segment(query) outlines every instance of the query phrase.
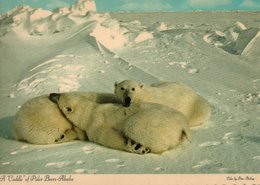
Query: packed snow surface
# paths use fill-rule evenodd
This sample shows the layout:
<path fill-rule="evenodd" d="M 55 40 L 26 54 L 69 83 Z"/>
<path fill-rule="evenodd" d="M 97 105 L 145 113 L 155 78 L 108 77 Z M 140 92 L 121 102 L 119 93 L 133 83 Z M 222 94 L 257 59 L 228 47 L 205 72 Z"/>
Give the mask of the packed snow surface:
<path fill-rule="evenodd" d="M 0 23 L 0 140 L 1 147 L 0 156 L 0 173 L 64 173 L 87 174 L 122 173 L 260 173 L 260 66 L 259 12 L 205 12 L 183 13 L 120 13 L 104 14 L 96 13 L 94 1 L 81 1 L 76 2 L 71 8 L 61 8 L 52 12 L 40 9 L 34 9 L 28 6 L 18 7 L 1 16 Z M 213 109 L 210 121 L 206 124 L 192 130 L 192 143 L 185 141 L 175 149 L 159 155 L 154 154 L 140 155 L 114 150 L 86 141 L 76 141 L 64 144 L 50 145 L 34 145 L 14 140 L 11 131 L 11 125 L 16 112 L 26 100 L 36 96 L 53 92 L 86 91 L 113 92 L 113 83 L 125 79 L 132 79 L 148 84 L 159 81 L 176 81 L 184 83 L 192 88 L 209 101 Z"/>

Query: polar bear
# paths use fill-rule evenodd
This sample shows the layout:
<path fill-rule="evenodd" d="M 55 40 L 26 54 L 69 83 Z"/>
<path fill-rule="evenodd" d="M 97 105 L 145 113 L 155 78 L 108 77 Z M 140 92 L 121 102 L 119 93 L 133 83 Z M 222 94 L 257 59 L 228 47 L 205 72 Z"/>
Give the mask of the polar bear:
<path fill-rule="evenodd" d="M 120 104 L 110 103 L 102 104 L 89 100 L 80 93 L 76 92 L 69 93 L 64 93 L 60 94 L 56 93 L 50 93 L 49 99 L 56 103 L 68 120 L 81 129 L 86 131 L 89 141 L 91 141 L 114 149 L 123 150 L 134 153 L 142 154 L 150 152 L 157 153 L 161 153 L 178 145 L 181 141 L 183 134 L 190 138 L 190 131 L 185 116 L 181 113 L 165 106 L 151 103 L 144 103 L 136 104 L 130 107 L 125 107 Z"/>
<path fill-rule="evenodd" d="M 37 97 L 33 98 L 24 103 L 15 115 L 15 119 L 13 125 L 13 134 L 17 140 L 23 140 L 35 144 L 48 144 L 61 143 L 71 141 L 76 139 L 85 140 L 86 137 L 85 132 L 74 126 L 65 118 L 57 107 L 58 106 L 48 99 L 48 95 L 44 95 Z"/>
<path fill-rule="evenodd" d="M 114 87 L 114 93 L 120 100 L 123 105 L 127 107 L 134 103 L 139 102 L 149 102 L 156 103 L 168 106 L 182 113 L 187 117 L 189 126 L 191 127 L 198 126 L 208 121 L 211 113 L 211 108 L 207 101 L 203 98 L 197 94 L 190 88 L 181 83 L 169 82 L 162 82 L 151 84 L 150 86 L 146 86 L 142 83 L 140 83 L 130 80 L 125 80 L 119 83 L 115 82 Z"/>

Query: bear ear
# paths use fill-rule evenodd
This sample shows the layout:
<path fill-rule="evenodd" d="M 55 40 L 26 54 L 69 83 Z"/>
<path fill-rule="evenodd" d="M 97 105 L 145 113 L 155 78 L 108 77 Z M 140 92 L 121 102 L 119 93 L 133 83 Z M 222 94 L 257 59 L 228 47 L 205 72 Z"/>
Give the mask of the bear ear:
<path fill-rule="evenodd" d="M 114 87 L 117 87 L 118 83 L 116 81 L 114 84 Z"/>
<path fill-rule="evenodd" d="M 61 94 L 57 93 L 50 93 L 49 95 L 49 99 L 54 103 L 58 103 L 58 102 L 60 98 Z"/>
<path fill-rule="evenodd" d="M 140 85 L 140 89 L 143 89 L 145 85 L 142 83 Z"/>

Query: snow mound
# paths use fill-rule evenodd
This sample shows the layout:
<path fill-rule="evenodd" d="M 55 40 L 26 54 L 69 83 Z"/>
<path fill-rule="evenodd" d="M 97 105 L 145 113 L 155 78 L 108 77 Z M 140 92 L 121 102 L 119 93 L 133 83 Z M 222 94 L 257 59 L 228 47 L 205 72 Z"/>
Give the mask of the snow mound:
<path fill-rule="evenodd" d="M 149 32 L 141 32 L 135 39 L 134 41 L 137 43 L 138 43 L 148 40 L 153 39 L 153 34 Z"/>
<path fill-rule="evenodd" d="M 0 23 L 1 25 L 0 36 L 6 35 L 5 34 L 10 31 L 10 28 L 17 33 L 28 33 L 31 35 L 43 35 L 61 32 L 63 32 L 73 27 L 73 26 L 81 24 L 85 22 L 90 21 L 86 17 L 89 11 L 96 12 L 96 7 L 95 2 L 91 0 L 79 0 L 72 6 L 70 11 L 67 7 L 57 9 L 53 12 L 46 10 L 40 8 L 34 9 L 29 6 L 21 6 L 14 9 L 1 16 Z"/>
<path fill-rule="evenodd" d="M 225 41 L 225 34 L 222 32 L 217 30 L 213 30 L 215 31 L 212 31 L 208 34 L 203 37 L 204 41 L 210 44 L 214 45 L 218 47 L 222 46 Z"/>
<path fill-rule="evenodd" d="M 247 55 L 250 51 L 260 34 L 259 33 L 259 28 L 246 28 L 246 26 L 240 22 L 237 21 L 231 26 L 225 29 L 224 31 L 216 30 L 211 31 L 203 37 L 204 41 L 217 47 L 221 48 L 226 51 L 232 54 L 241 55 Z"/>
<path fill-rule="evenodd" d="M 38 9 L 35 10 L 35 12 L 34 10 L 30 16 L 30 22 L 32 22 L 37 21 L 37 20 L 46 18 L 51 15 L 52 15 L 52 12 L 47 10 L 44 10 L 40 8 Z"/>
<path fill-rule="evenodd" d="M 129 42 L 128 37 L 124 34 L 128 32 L 128 30 L 120 26 L 119 22 L 117 20 L 113 19 L 109 16 L 106 17 L 108 18 L 101 22 L 102 21 L 100 21 L 90 34 L 92 36 L 96 38 L 96 40 L 107 48 L 111 49 L 109 50 L 114 50 L 114 49 L 123 47 L 125 45 Z"/>
<path fill-rule="evenodd" d="M 168 24 L 164 22 L 157 22 L 153 24 L 147 29 L 150 31 L 155 31 L 153 30 L 158 31 L 164 31 L 170 29 Z"/>
<path fill-rule="evenodd" d="M 259 42 L 260 33 L 258 28 L 252 28 L 245 30 L 240 32 L 240 33 L 237 39 L 235 48 L 236 54 L 243 55 L 245 55 L 250 52 L 250 49 L 254 46 L 255 42 Z"/>
<path fill-rule="evenodd" d="M 77 0 L 75 4 L 69 9 L 66 7 L 57 9 L 52 12 L 47 10 L 39 9 L 34 9 L 28 6 L 24 6 L 18 7 L 6 13 L 5 15 L 1 16 L 0 23 L 0 37 L 5 35 L 10 32 L 14 33 L 22 38 L 27 38 L 31 36 L 41 36 L 67 32 L 74 28 L 78 26 L 84 29 L 86 25 L 86 27 L 93 25 L 88 31 L 88 34 L 93 37 L 101 44 L 110 50 L 112 50 L 123 47 L 129 43 L 129 38 L 134 40 L 134 35 L 130 38 L 129 31 L 125 26 L 120 24 L 117 20 L 111 18 L 111 16 L 107 13 L 102 14 L 96 13 L 96 6 L 94 0 Z"/>
<path fill-rule="evenodd" d="M 96 6 L 95 1 L 91 0 L 77 0 L 77 1 L 73 6 L 72 4 L 71 11 L 80 15 L 85 15 L 88 13 L 86 12 L 92 11 L 96 11 Z"/>

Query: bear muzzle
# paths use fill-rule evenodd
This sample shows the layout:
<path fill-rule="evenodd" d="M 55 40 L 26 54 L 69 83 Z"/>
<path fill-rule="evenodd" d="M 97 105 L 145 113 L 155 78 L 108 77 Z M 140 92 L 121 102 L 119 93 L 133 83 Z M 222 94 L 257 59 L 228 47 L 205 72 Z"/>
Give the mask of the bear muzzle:
<path fill-rule="evenodd" d="M 129 107 L 131 103 L 131 98 L 128 96 L 124 98 L 124 103 L 122 104 L 126 107 Z"/>

